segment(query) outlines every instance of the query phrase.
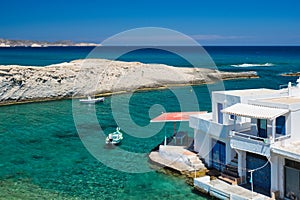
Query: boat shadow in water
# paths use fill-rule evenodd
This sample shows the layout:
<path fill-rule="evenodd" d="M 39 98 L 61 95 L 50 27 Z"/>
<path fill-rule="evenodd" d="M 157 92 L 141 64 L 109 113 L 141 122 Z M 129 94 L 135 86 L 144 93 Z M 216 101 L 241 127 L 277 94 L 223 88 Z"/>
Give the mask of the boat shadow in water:
<path fill-rule="evenodd" d="M 104 149 L 115 149 L 116 147 L 116 145 L 112 144 L 105 144 L 104 147 Z"/>

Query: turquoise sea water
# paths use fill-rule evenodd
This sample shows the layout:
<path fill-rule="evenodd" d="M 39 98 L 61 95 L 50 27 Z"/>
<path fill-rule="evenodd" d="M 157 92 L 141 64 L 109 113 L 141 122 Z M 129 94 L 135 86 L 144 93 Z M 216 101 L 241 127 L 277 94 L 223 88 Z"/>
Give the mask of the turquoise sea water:
<path fill-rule="evenodd" d="M 139 174 L 122 172 L 107 167 L 96 159 L 86 150 L 78 136 L 76 128 L 74 124 L 72 113 L 72 100 L 57 101 L 9 106 L 2 106 L 0 116 L 2 120 L 0 126 L 1 133 L 0 135 L 1 147 L 0 156 L 1 160 L 0 165 L 0 176 L 1 180 L 25 180 L 44 189 L 61 193 L 85 199 L 176 199 L 191 199 L 200 198 L 198 194 L 193 193 L 192 188 L 187 185 L 184 179 L 155 172 L 151 172 Z M 132 109 L 132 117 L 136 119 L 136 122 L 142 125 L 149 121 L 147 110 L 148 105 L 144 103 L 148 101 L 149 96 L 156 97 L 158 102 L 160 98 L 168 96 L 168 91 L 155 91 L 138 93 L 133 98 L 138 99 Z M 138 139 L 125 135 L 125 139 L 120 147 L 127 151 L 138 152 L 148 152 L 159 143 L 163 140 L 164 134 L 163 132 L 147 139 Z M 110 98 L 107 98 L 104 104 L 99 104 L 95 107 L 99 122 L 105 132 L 109 132 L 113 130 L 116 125 L 111 114 L 110 105 Z M 89 105 L 77 105 L 83 110 L 90 110 Z M 90 123 L 86 126 L 92 132 L 95 124 Z M 103 143 L 99 144 L 99 149 L 105 150 L 104 140 Z M 166 105 L 170 111 L 178 110 L 170 105 Z"/>
<path fill-rule="evenodd" d="M 189 98 L 192 89 L 188 87 L 171 88 L 173 90 L 159 90 L 139 92 L 134 93 L 131 97 L 127 94 L 108 97 L 104 103 L 95 106 L 81 105 L 76 101 L 66 100 L 6 106 L 0 107 L 0 192 L 0 198 L 6 199 L 19 191 L 7 192 L 5 186 L 6 182 L 20 183 L 28 186 L 26 191 L 30 194 L 38 191 L 31 189 L 33 185 L 60 198 L 99 199 L 208 199 L 208 197 L 196 193 L 185 182 L 183 178 L 164 174 L 153 171 L 146 173 L 126 173 L 108 167 L 94 158 L 84 146 L 79 137 L 73 116 L 75 111 L 77 117 L 83 121 L 88 134 L 100 132 L 98 124 L 106 134 L 114 130 L 117 125 L 116 116 L 112 114 L 111 101 L 115 101 L 121 106 L 126 104 L 126 99 L 130 97 L 129 116 L 121 110 L 115 111 L 121 119 L 132 118 L 132 122 L 143 128 L 149 126 L 150 115 L 159 114 L 159 109 L 149 114 L 149 110 L 154 105 L 162 105 L 166 111 L 181 111 L 180 100 L 174 95 L 174 91 L 191 104 L 191 109 L 196 103 L 200 110 L 211 110 L 209 93 L 206 86 L 193 86 L 199 102 L 191 102 Z M 207 50 L 215 61 L 219 69 L 229 71 L 257 71 L 261 78 L 246 80 L 233 80 L 224 82 L 226 89 L 236 89 L 266 87 L 278 89 L 280 85 L 295 81 L 298 77 L 281 77 L 281 73 L 300 71 L 300 47 L 209 47 Z M 87 48 L 16 48 L 0 49 L 0 64 L 46 65 L 85 57 L 91 49 Z M 125 138 L 120 148 L 129 152 L 147 153 L 164 139 L 165 130 L 171 135 L 172 124 L 168 124 L 154 136 L 146 138 L 133 137 L 130 133 L 125 133 Z M 178 66 L 190 66 L 184 60 L 168 53 L 151 49 L 147 49 L 125 55 L 119 60 L 165 63 Z M 104 143 L 99 143 L 99 150 L 115 152 L 115 149 L 106 149 Z M 97 124 L 89 119 L 90 113 L 96 113 Z M 187 124 L 182 122 L 181 129 L 187 129 Z M 109 51 L 104 55 L 109 58 Z M 46 193 L 43 198 L 50 198 Z M 147 156 L 144 160 L 146 164 Z"/>

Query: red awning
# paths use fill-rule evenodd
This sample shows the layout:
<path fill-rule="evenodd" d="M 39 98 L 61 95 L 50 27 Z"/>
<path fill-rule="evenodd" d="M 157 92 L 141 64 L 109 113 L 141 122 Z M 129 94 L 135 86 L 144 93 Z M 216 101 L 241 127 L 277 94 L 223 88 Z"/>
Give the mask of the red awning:
<path fill-rule="evenodd" d="M 150 122 L 170 122 L 185 121 L 189 121 L 189 116 L 192 115 L 199 114 L 203 114 L 207 113 L 207 111 L 203 111 L 199 112 L 199 111 L 197 112 L 177 112 L 163 113 L 160 115 L 151 120 Z"/>

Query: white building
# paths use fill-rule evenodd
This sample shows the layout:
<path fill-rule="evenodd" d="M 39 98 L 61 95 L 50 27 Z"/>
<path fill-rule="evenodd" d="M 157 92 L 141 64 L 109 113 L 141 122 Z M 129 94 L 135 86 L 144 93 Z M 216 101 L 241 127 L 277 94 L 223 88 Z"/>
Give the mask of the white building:
<path fill-rule="evenodd" d="M 33 47 L 42 47 L 42 45 L 34 43 L 30 46 Z"/>
<path fill-rule="evenodd" d="M 10 45 L 4 43 L 0 43 L 0 47 L 10 47 Z"/>
<path fill-rule="evenodd" d="M 289 83 L 289 87 L 281 90 L 262 89 L 258 89 L 227 91 L 212 92 L 212 113 L 190 116 L 190 125 L 194 130 L 194 149 L 205 161 L 208 166 L 223 172 L 223 177 L 235 179 L 240 184 L 248 185 L 252 182 L 255 190 L 264 194 L 271 195 L 272 192 L 282 198 L 300 199 L 300 85 L 298 80 L 298 86 L 292 87 Z M 250 170 L 252 170 L 252 180 Z"/>

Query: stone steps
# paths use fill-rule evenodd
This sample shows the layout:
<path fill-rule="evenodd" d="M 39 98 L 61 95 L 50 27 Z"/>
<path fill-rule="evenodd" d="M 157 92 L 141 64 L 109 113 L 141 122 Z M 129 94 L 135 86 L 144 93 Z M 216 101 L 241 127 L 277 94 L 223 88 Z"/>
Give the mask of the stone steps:
<path fill-rule="evenodd" d="M 197 155 L 192 155 L 194 156 L 189 156 L 187 157 L 189 162 L 189 165 L 196 169 L 205 168 L 204 164 L 202 162 Z"/>
<path fill-rule="evenodd" d="M 232 185 L 236 185 L 240 183 L 241 181 L 241 180 L 238 173 L 238 161 L 235 157 L 230 163 L 225 166 L 225 168 L 221 174 L 222 175 L 218 177 L 219 179 L 224 181 Z"/>

